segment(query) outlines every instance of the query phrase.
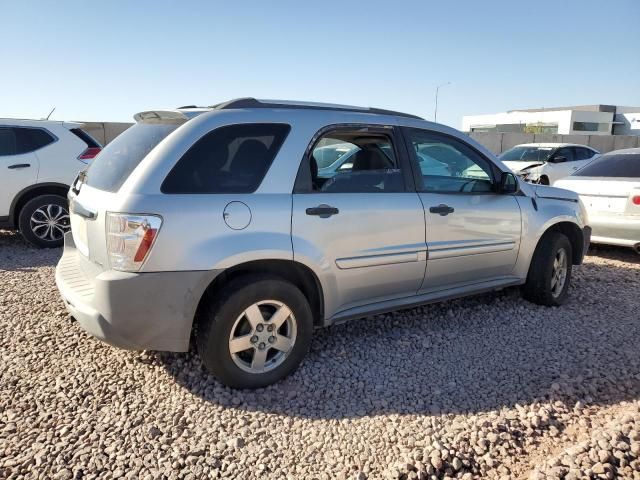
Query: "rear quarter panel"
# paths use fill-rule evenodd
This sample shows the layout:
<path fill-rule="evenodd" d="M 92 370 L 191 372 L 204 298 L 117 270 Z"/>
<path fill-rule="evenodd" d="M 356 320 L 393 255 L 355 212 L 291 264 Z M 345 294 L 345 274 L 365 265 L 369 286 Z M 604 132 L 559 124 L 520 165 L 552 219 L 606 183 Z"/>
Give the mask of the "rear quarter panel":
<path fill-rule="evenodd" d="M 160 195 L 142 195 L 124 207 L 133 212 L 160 213 L 163 219 L 160 232 L 142 271 L 175 271 L 224 269 L 248 261 L 270 259 L 293 260 L 293 253 L 290 234 L 291 210 L 291 194 L 186 195 Z M 251 221 L 245 229 L 235 230 L 227 225 L 224 218 L 224 209 L 232 200 L 244 203 L 251 210 Z"/>

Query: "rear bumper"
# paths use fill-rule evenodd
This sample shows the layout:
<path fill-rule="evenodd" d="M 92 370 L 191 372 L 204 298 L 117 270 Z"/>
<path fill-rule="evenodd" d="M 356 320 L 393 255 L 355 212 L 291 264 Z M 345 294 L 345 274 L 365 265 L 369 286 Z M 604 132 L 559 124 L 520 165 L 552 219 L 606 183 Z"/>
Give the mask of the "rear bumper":
<path fill-rule="evenodd" d="M 593 230 L 591 242 L 631 247 L 640 244 L 640 216 L 636 215 L 618 215 L 596 216 L 592 214 L 588 217 Z"/>
<path fill-rule="evenodd" d="M 68 311 L 88 333 L 105 342 L 117 347 L 134 350 L 187 351 L 194 315 L 203 292 L 218 272 L 212 271 L 134 273 L 106 270 L 85 258 L 75 247 L 71 234 L 66 233 L 63 255 L 56 268 L 56 283 Z"/>

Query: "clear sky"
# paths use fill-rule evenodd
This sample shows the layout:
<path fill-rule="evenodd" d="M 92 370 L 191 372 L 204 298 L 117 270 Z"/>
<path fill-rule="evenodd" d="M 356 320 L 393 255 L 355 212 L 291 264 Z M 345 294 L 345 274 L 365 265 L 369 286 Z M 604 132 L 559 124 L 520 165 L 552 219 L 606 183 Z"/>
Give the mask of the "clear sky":
<path fill-rule="evenodd" d="M 460 128 L 463 114 L 493 113 L 510 109 L 600 103 L 640 106 L 640 0 L 583 0 L 357 1 L 178 1 L 148 0 L 131 1 L 109 0 L 72 1 L 0 0 L 0 117 L 42 118 L 55 106 L 54 120 L 130 121 L 136 111 L 189 104 L 209 105 L 236 97 L 309 100 L 389 108 L 433 118 L 435 86 L 451 81 L 440 91 L 438 121 Z"/>

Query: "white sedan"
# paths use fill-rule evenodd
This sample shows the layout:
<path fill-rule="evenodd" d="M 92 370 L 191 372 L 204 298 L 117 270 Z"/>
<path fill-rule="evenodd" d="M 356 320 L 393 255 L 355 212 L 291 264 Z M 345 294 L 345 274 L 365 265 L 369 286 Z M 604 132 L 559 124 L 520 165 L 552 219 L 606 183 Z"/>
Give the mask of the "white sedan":
<path fill-rule="evenodd" d="M 578 193 L 587 211 L 592 229 L 591 242 L 631 247 L 640 254 L 640 148 L 613 151 L 605 154 L 571 176 L 558 182 L 556 186 Z"/>
<path fill-rule="evenodd" d="M 546 185 L 553 185 L 558 180 L 568 176 L 586 165 L 598 156 L 599 152 L 588 146 L 564 143 L 533 143 L 518 145 L 502 153 L 499 158 L 508 168 L 528 182 Z"/>

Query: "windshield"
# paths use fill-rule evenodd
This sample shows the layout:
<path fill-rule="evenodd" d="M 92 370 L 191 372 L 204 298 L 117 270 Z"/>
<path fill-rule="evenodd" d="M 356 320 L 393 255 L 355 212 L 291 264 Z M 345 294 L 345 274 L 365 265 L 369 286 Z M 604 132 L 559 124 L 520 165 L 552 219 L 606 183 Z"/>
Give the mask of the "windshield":
<path fill-rule="evenodd" d="M 599 177 L 622 178 L 627 178 L 631 177 L 640 178 L 640 153 L 613 153 L 603 155 L 575 173 L 574 176 Z"/>
<path fill-rule="evenodd" d="M 498 158 L 503 161 L 520 161 L 524 162 L 539 161 L 546 161 L 554 150 L 550 147 L 517 146 L 503 153 Z"/>
<path fill-rule="evenodd" d="M 91 163 L 86 172 L 84 183 L 97 189 L 111 192 L 115 192 L 119 189 L 135 168 L 152 149 L 181 124 L 175 123 L 136 123 L 117 137 L 104 148 Z"/>

